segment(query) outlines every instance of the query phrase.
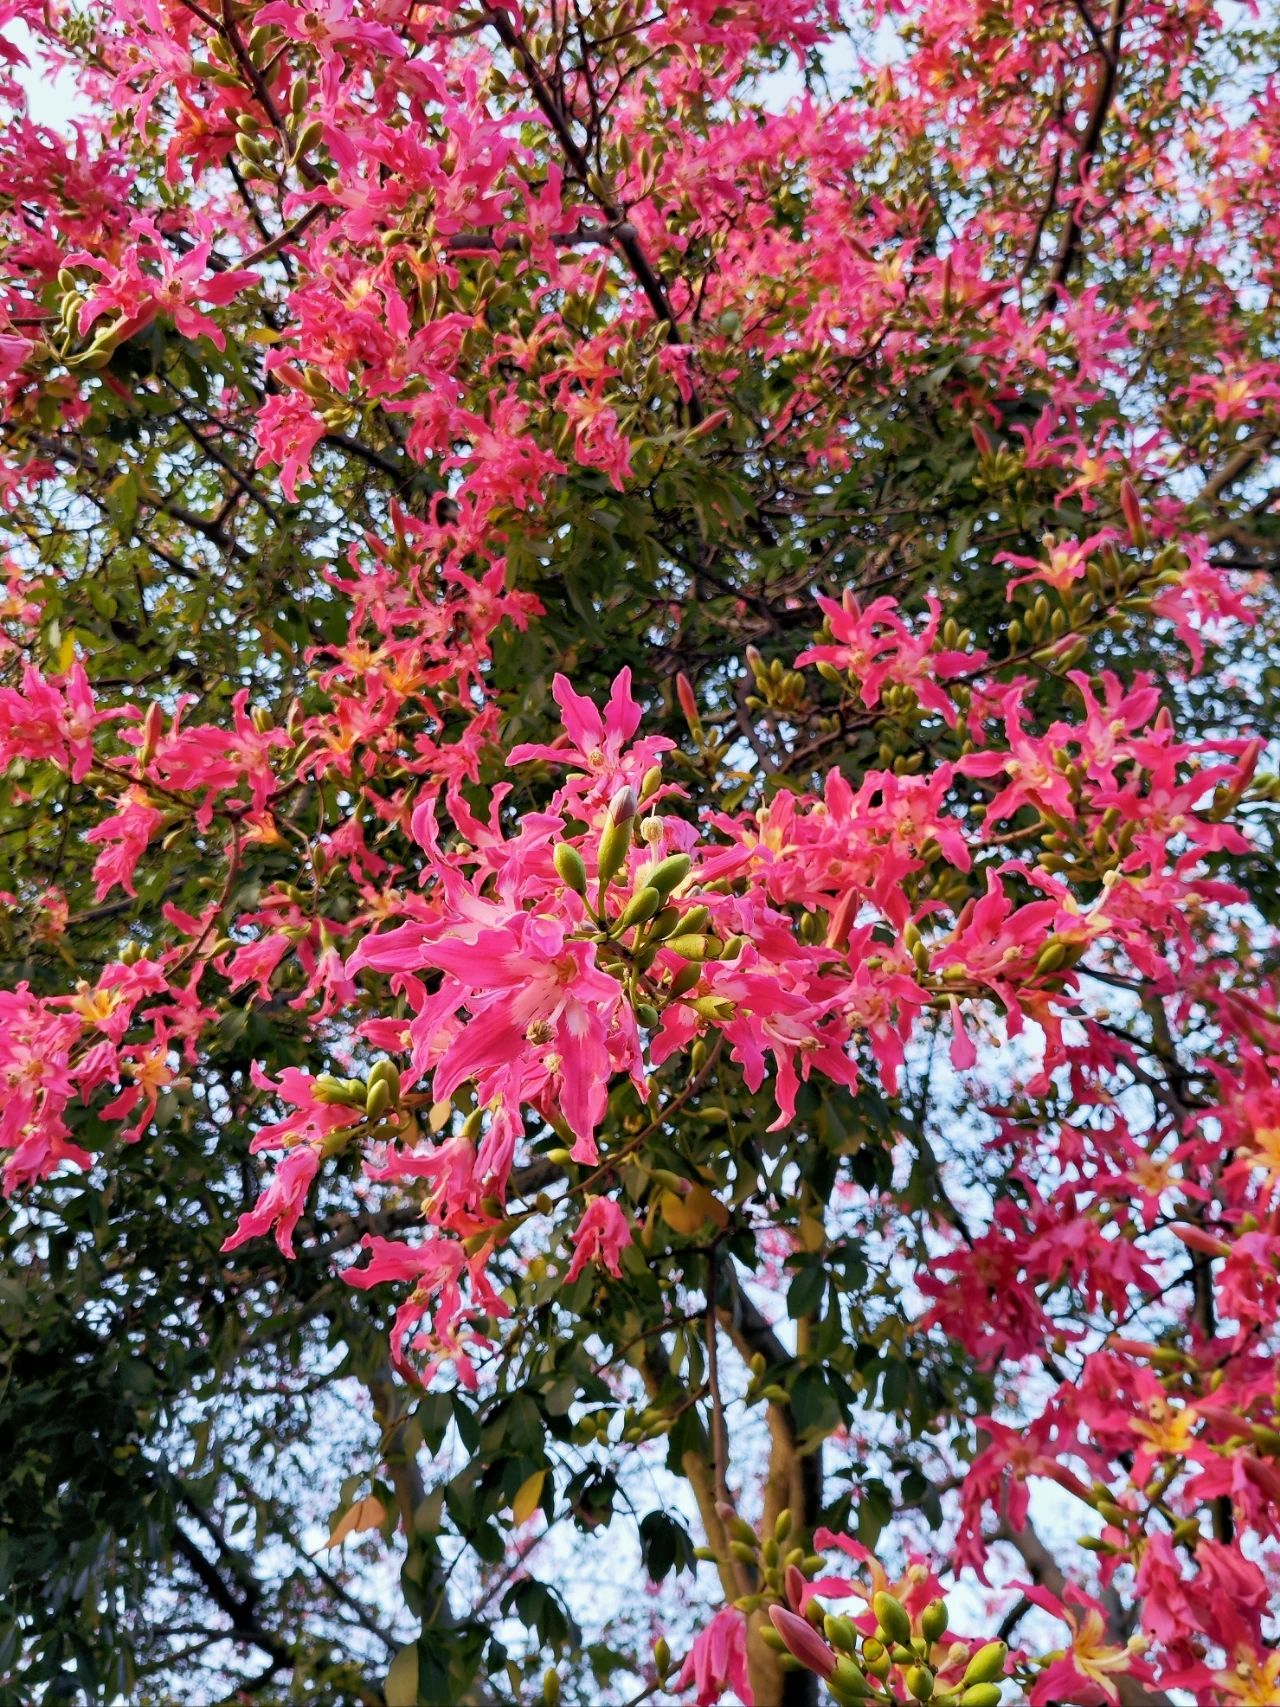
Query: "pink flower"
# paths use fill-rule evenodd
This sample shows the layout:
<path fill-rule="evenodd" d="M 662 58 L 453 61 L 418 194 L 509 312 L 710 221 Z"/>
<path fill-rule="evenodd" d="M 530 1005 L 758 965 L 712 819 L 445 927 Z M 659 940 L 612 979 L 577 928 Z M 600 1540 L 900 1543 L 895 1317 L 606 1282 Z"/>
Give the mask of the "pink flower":
<path fill-rule="evenodd" d="M 660 754 L 674 745 L 664 737 L 649 737 L 640 744 L 624 778 L 619 776 L 625 750 L 635 735 L 643 713 L 631 693 L 631 670 L 625 667 L 616 678 L 603 714 L 592 700 L 577 693 L 564 675 L 557 673 L 553 682 L 553 696 L 561 711 L 566 737 L 554 745 L 524 744 L 511 749 L 507 763 L 514 766 L 537 758 L 567 765 L 607 781 L 620 780 L 637 781 Z"/>
<path fill-rule="evenodd" d="M 128 709 L 96 712 L 94 698 L 83 666 L 78 660 L 64 677 L 48 679 L 32 664 L 24 666 L 22 691 L 0 687 L 0 769 L 19 758 L 51 761 L 69 772 L 73 781 L 82 781 L 93 763 L 93 730 L 104 722 L 129 715 Z"/>
<path fill-rule="evenodd" d="M 277 1246 L 287 1258 L 294 1258 L 293 1234 L 319 1167 L 320 1155 L 317 1146 L 306 1144 L 290 1150 L 280 1163 L 270 1183 L 263 1191 L 253 1209 L 240 1215 L 235 1232 L 225 1240 L 221 1248 L 225 1252 L 234 1250 L 252 1238 L 262 1236 L 274 1227 Z"/>
<path fill-rule="evenodd" d="M 566 1282 L 574 1282 L 588 1262 L 604 1266 L 616 1279 L 620 1274 L 619 1258 L 622 1250 L 632 1242 L 631 1230 L 625 1214 L 612 1199 L 603 1197 L 592 1198 L 574 1233 L 575 1253 L 566 1275 Z"/>
<path fill-rule="evenodd" d="M 697 1636 L 674 1685 L 677 1693 L 696 1687 L 695 1707 L 714 1707 L 726 1689 L 731 1689 L 746 1707 L 754 1707 L 754 1696 L 750 1685 L 747 1661 L 747 1628 L 745 1616 L 735 1608 L 725 1607 L 718 1612 L 707 1627 Z"/>
<path fill-rule="evenodd" d="M 153 836 L 164 821 L 164 815 L 153 806 L 143 789 L 131 789 L 125 796 L 120 810 L 108 819 L 90 829 L 84 838 L 88 843 L 106 843 L 94 864 L 95 896 L 99 901 L 119 884 L 129 896 L 136 895 L 132 875 Z"/>

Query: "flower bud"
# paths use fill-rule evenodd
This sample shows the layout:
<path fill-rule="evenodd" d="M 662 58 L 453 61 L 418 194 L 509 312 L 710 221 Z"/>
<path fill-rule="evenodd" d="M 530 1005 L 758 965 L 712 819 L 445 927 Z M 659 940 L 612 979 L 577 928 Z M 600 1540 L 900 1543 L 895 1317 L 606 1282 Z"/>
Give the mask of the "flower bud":
<path fill-rule="evenodd" d="M 647 875 L 646 884 L 655 889 L 665 899 L 688 875 L 692 866 L 692 861 L 689 855 L 682 853 L 670 855 L 657 864 Z"/>
<path fill-rule="evenodd" d="M 1126 478 L 1122 481 L 1120 491 L 1120 504 L 1130 536 L 1135 546 L 1141 550 L 1147 545 L 1150 536 L 1144 519 L 1141 501 L 1136 490 L 1131 481 Z"/>
<path fill-rule="evenodd" d="M 388 1090 L 390 1106 L 394 1106 L 399 1103 L 401 1083 L 399 1070 L 390 1059 L 384 1057 L 375 1062 L 369 1073 L 367 1082 L 371 1093 L 376 1084 L 385 1084 Z"/>
<path fill-rule="evenodd" d="M 825 1679 L 829 1678 L 835 1669 L 835 1656 L 827 1645 L 805 1619 L 779 1606 L 769 1608 L 769 1618 L 781 1637 L 788 1651 L 803 1665 Z"/>
<path fill-rule="evenodd" d="M 142 722 L 142 738 L 138 755 L 140 766 L 145 767 L 153 757 L 163 724 L 164 712 L 159 702 L 153 702 L 148 708 Z"/>
<path fill-rule="evenodd" d="M 390 1087 L 385 1079 L 368 1085 L 365 1107 L 368 1120 L 375 1121 L 393 1104 Z"/>
<path fill-rule="evenodd" d="M 566 843 L 559 843 L 553 852 L 553 861 L 557 873 L 566 887 L 581 895 L 585 894 L 587 886 L 587 872 L 581 856 L 577 849 Z"/>
<path fill-rule="evenodd" d="M 990 1682 L 1003 1676 L 1008 1652 L 1007 1645 L 1001 1641 L 992 1641 L 982 1647 L 971 1657 L 961 1680 L 962 1688 L 966 1689 L 972 1685 Z"/>
<path fill-rule="evenodd" d="M 828 1681 L 828 1686 L 839 1697 L 851 1700 L 863 1700 L 871 1695 L 871 1688 L 865 1675 L 847 1654 L 841 1654 L 837 1659 L 834 1669 Z"/>
<path fill-rule="evenodd" d="M 945 1602 L 941 1600 L 935 1600 L 927 1605 L 921 1616 L 920 1623 L 922 1634 L 930 1644 L 939 1641 L 948 1627 L 948 1614 Z"/>
<path fill-rule="evenodd" d="M 856 1644 L 856 1631 L 850 1620 L 842 1616 L 828 1614 L 825 1619 L 823 1628 L 825 1636 L 832 1646 L 847 1653 L 852 1652 Z"/>
<path fill-rule="evenodd" d="M 917 1701 L 925 1702 L 930 1699 L 934 1691 L 934 1674 L 922 1665 L 908 1668 L 904 1677 L 907 1689 Z"/>
<path fill-rule="evenodd" d="M 892 1642 L 906 1644 L 911 1638 L 911 1619 L 900 1601 L 886 1592 L 880 1591 L 873 1596 L 872 1609 L 880 1625 Z"/>
<path fill-rule="evenodd" d="M 637 810 L 636 795 L 630 787 L 625 785 L 615 793 L 610 802 L 600 843 L 598 862 L 601 885 L 605 886 L 614 879 L 624 865 L 630 841 L 631 825 Z"/>
<path fill-rule="evenodd" d="M 692 685 L 684 671 L 676 676 L 676 693 L 678 702 L 690 729 L 696 738 L 700 739 L 702 732 L 700 717 Z"/>
<path fill-rule="evenodd" d="M 685 960 L 692 962 L 701 962 L 707 959 L 714 959 L 718 956 L 712 949 L 719 949 L 719 944 L 706 936 L 691 934 L 683 934 L 668 940 L 664 946 L 671 950 Z"/>
<path fill-rule="evenodd" d="M 646 922 L 654 916 L 660 908 L 662 898 L 656 887 L 646 886 L 635 893 L 617 920 L 614 929 L 620 933 Z"/>
<path fill-rule="evenodd" d="M 995 1682 L 983 1682 L 964 1690 L 960 1698 L 960 1707 L 998 1707 L 1001 1700 L 1001 1685 Z"/>

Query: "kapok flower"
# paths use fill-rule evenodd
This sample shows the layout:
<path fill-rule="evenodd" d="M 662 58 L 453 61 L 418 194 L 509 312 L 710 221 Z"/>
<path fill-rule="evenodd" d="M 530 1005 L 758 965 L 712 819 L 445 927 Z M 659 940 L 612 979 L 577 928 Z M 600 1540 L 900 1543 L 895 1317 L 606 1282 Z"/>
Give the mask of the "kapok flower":
<path fill-rule="evenodd" d="M 619 1260 L 621 1251 L 632 1242 L 631 1230 L 624 1212 L 612 1199 L 605 1197 L 592 1198 L 574 1233 L 575 1252 L 566 1276 L 567 1283 L 575 1280 L 588 1262 L 604 1266 L 616 1279 L 620 1274 Z"/>
<path fill-rule="evenodd" d="M 277 1245 L 283 1255 L 292 1259 L 295 1255 L 293 1234 L 319 1167 L 320 1155 L 317 1146 L 306 1144 L 290 1150 L 280 1163 L 271 1181 L 261 1194 L 254 1208 L 240 1216 L 235 1230 L 221 1245 L 222 1252 L 234 1250 L 251 1238 L 262 1236 L 274 1227 Z"/>
<path fill-rule="evenodd" d="M 674 1688 L 677 1693 L 696 1687 L 695 1707 L 714 1707 L 726 1689 L 730 1688 L 747 1707 L 754 1707 L 754 1696 L 750 1685 L 747 1661 L 747 1628 L 745 1616 L 734 1607 L 723 1607 L 697 1637 L 675 1682 Z"/>
<path fill-rule="evenodd" d="M 1084 1707 L 1095 1707 L 1102 1702 L 1118 1703 L 1121 1697 L 1114 1679 L 1117 1674 L 1131 1674 L 1143 1681 L 1150 1681 L 1150 1672 L 1128 1645 L 1106 1645 L 1106 1621 L 1100 1604 L 1070 1584 L 1066 1595 L 1080 1607 L 1080 1614 L 1044 1589 L 1031 1584 L 1014 1584 L 1028 1599 L 1067 1624 L 1072 1633 L 1071 1644 L 1042 1673 L 1030 1695 L 1031 1707 L 1049 1707 L 1050 1703 L 1070 1701 Z"/>

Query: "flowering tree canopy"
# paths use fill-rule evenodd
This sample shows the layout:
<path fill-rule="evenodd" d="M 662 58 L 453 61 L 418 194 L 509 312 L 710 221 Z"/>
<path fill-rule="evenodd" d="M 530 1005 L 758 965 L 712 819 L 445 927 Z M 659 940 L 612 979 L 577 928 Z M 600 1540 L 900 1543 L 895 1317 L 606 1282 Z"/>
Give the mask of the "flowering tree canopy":
<path fill-rule="evenodd" d="M 1279 1700 L 1280 999 L 1276 640 L 1280 90 L 1275 19 L 1222 0 L 617 0 L 115 0 L 0 4 L 0 847 L 0 1147 L 6 1196 L 0 1670 L 18 1699 L 526 1701 L 1125 1703 Z M 607 1576 L 611 1547 L 651 1584 L 610 1619 L 570 1590 L 575 1558 Z M 38 76 L 69 92 L 71 118 L 54 129 L 27 110 Z"/>

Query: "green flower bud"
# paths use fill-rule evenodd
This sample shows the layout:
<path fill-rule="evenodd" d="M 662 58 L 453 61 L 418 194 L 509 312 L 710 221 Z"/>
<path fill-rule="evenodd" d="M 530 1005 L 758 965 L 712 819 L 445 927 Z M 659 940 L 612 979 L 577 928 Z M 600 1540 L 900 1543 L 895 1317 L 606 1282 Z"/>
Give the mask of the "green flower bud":
<path fill-rule="evenodd" d="M 828 1687 L 840 1698 L 851 1700 L 863 1700 L 871 1695 L 871 1688 L 865 1675 L 847 1655 L 843 1654 L 838 1657 L 833 1671 L 828 1680 Z"/>
<path fill-rule="evenodd" d="M 934 1691 L 934 1674 L 924 1666 L 915 1666 L 906 1671 L 904 1680 L 911 1695 L 920 1702 L 928 1702 Z"/>
<path fill-rule="evenodd" d="M 962 1678 L 962 1687 L 967 1688 L 972 1685 L 990 1682 L 1003 1676 L 1008 1652 L 1007 1645 L 1001 1641 L 992 1641 L 977 1650 L 970 1659 Z"/>
<path fill-rule="evenodd" d="M 960 1707 L 998 1707 L 1001 1700 L 1001 1687 L 999 1683 L 991 1682 L 983 1682 L 967 1688 L 960 1697 Z"/>
<path fill-rule="evenodd" d="M 646 922 L 657 913 L 661 905 L 661 895 L 655 887 L 646 886 L 635 893 L 617 920 L 614 929 L 620 933 Z"/>
<path fill-rule="evenodd" d="M 907 1644 L 912 1634 L 910 1618 L 900 1601 L 886 1592 L 882 1591 L 873 1595 L 872 1608 L 880 1626 L 894 1643 Z"/>
<path fill-rule="evenodd" d="M 939 1641 L 948 1627 L 948 1614 L 945 1602 L 941 1600 L 934 1600 L 923 1610 L 920 1622 L 922 1634 L 930 1644 Z"/>
<path fill-rule="evenodd" d="M 613 880 L 624 865 L 630 843 L 631 825 L 636 813 L 636 798 L 633 790 L 625 785 L 616 792 L 610 802 L 604 830 L 601 837 L 598 860 L 601 885 L 605 886 Z"/>
<path fill-rule="evenodd" d="M 856 1645 L 857 1633 L 850 1620 L 838 1615 L 827 1615 L 824 1624 L 824 1632 L 829 1642 L 836 1648 L 847 1653 L 852 1652 Z"/>
<path fill-rule="evenodd" d="M 678 853 L 669 856 L 658 863 L 648 875 L 647 884 L 657 890 L 662 897 L 669 895 L 688 875 L 693 863 L 689 855 Z"/>
<path fill-rule="evenodd" d="M 712 950 L 714 940 L 702 935 L 682 934 L 668 940 L 665 946 L 687 961 L 696 962 L 718 958 Z"/>
<path fill-rule="evenodd" d="M 371 1091 L 376 1084 L 385 1083 L 388 1089 L 390 1106 L 395 1106 L 399 1103 L 401 1086 L 399 1070 L 391 1060 L 384 1057 L 375 1062 L 369 1073 L 367 1081 Z"/>
<path fill-rule="evenodd" d="M 588 880 L 585 865 L 577 849 L 566 843 L 559 843 L 554 850 L 553 861 L 557 873 L 566 887 L 581 895 L 585 894 Z"/>

